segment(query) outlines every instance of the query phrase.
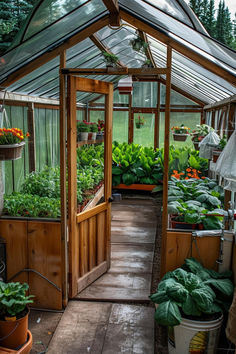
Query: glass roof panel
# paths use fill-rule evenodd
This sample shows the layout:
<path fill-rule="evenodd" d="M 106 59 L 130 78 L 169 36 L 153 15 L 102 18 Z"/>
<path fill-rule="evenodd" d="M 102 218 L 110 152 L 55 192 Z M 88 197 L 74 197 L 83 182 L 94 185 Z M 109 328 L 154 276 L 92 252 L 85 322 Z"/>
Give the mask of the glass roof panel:
<path fill-rule="evenodd" d="M 102 14 L 106 14 L 107 12 L 101 0 L 91 0 L 78 9 L 69 14 L 33 36 L 20 45 L 7 52 L 1 59 L 0 64 L 0 82 L 4 77 L 5 75 L 9 75 L 9 73 L 13 72 L 18 68 L 23 66 L 27 61 L 31 61 L 63 40 L 71 36 L 89 25 L 90 21 L 95 22 Z"/>
<path fill-rule="evenodd" d="M 177 1 L 169 0 L 157 0 L 159 1 L 153 0 L 147 0 L 146 2 L 151 4 L 167 13 L 172 16 L 183 22 L 192 27 L 193 27 L 193 25 L 186 13 L 183 9 L 178 3 Z"/>
<path fill-rule="evenodd" d="M 120 0 L 120 4 L 121 8 L 143 21 L 148 23 L 163 32 L 168 36 L 173 38 L 176 41 L 182 44 L 220 66 L 232 74 L 236 75 L 236 63 L 235 59 L 236 55 L 234 51 L 215 41 L 208 36 L 202 34 L 183 24 L 152 6 L 143 0 Z"/>
<path fill-rule="evenodd" d="M 74 1 L 68 0 L 44 0 L 38 8 L 31 19 L 26 31 L 25 32 L 23 40 L 27 39 L 36 33 L 42 30 L 66 15 L 73 10 L 79 7 L 84 4 L 88 0 L 78 0 Z"/>

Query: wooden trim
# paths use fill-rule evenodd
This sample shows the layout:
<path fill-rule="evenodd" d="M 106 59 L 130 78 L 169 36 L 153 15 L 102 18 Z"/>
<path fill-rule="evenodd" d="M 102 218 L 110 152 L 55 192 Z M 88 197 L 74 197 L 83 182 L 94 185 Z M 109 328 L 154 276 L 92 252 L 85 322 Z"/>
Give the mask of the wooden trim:
<path fill-rule="evenodd" d="M 76 78 L 69 75 L 68 80 L 68 98 L 69 98 L 67 122 L 68 124 L 67 130 L 68 148 L 68 217 L 69 239 L 69 296 L 73 297 L 77 295 L 77 281 L 79 277 L 79 241 L 77 231 L 76 219 L 77 211 L 77 166 L 76 143 L 77 134 L 76 125 Z"/>
<path fill-rule="evenodd" d="M 108 263 L 105 261 L 100 264 L 92 269 L 91 271 L 87 273 L 83 276 L 78 279 L 77 285 L 77 289 L 78 293 L 79 293 L 103 274 L 108 270 Z"/>
<path fill-rule="evenodd" d="M 217 65 L 211 61 L 205 56 L 204 57 L 198 53 L 197 53 L 190 48 L 181 43 L 176 41 L 163 33 L 158 31 L 148 24 L 139 19 L 135 18 L 124 10 L 120 10 L 120 15 L 123 20 L 129 23 L 135 27 L 145 32 L 160 41 L 166 44 L 171 46 L 175 50 L 176 50 L 185 56 L 191 59 L 203 67 L 217 75 L 221 77 L 232 84 L 232 85 L 236 86 L 236 76 L 230 73 Z"/>
<path fill-rule="evenodd" d="M 212 126 L 215 130 L 215 115 L 216 111 L 214 109 L 212 112 L 211 123 L 211 128 Z"/>
<path fill-rule="evenodd" d="M 161 255 L 162 253 L 161 262 L 161 274 L 163 275 L 165 271 L 166 267 L 166 256 L 165 258 L 166 250 L 167 231 L 168 223 L 168 213 L 167 209 L 168 199 L 168 191 L 169 169 L 169 146 L 170 124 L 170 109 L 171 87 L 171 71 L 172 53 L 172 49 L 168 44 L 167 49 L 167 68 L 170 70 L 166 76 L 166 101 L 165 99 L 166 105 L 165 118 L 164 153 L 164 160 L 163 183 L 163 200 L 162 223 L 162 236 Z"/>
<path fill-rule="evenodd" d="M 115 67 L 109 67 L 107 68 L 69 68 L 63 69 L 61 70 L 62 74 L 66 74 L 67 75 L 71 74 L 76 75 L 107 75 L 145 75 L 149 76 L 162 74 L 164 75 L 169 71 L 165 68 L 137 68 Z"/>
<path fill-rule="evenodd" d="M 35 141 L 35 128 L 34 109 L 34 104 L 32 103 L 28 103 L 27 119 L 28 127 L 28 131 L 30 135 L 28 139 L 28 143 L 29 163 L 29 173 L 30 173 L 36 170 L 36 160 Z"/>
<path fill-rule="evenodd" d="M 132 143 L 133 141 L 134 122 L 134 113 L 132 107 L 132 94 L 129 94 L 129 104 L 128 113 L 129 111 L 128 120 L 128 143 Z"/>
<path fill-rule="evenodd" d="M 112 190 L 112 130 L 113 108 L 113 84 L 109 82 L 109 89 L 108 93 L 105 97 L 105 118 L 104 141 L 104 192 L 104 196 L 105 202 L 109 202 L 108 201 L 111 196 Z"/>
<path fill-rule="evenodd" d="M 159 148 L 160 134 L 160 107 L 161 103 L 160 101 L 161 97 L 160 93 L 161 87 L 160 83 L 158 80 L 157 87 L 157 112 L 155 114 L 155 123 L 154 140 L 154 149 Z"/>
<path fill-rule="evenodd" d="M 93 199 L 92 198 L 84 208 L 83 211 L 87 211 L 95 207 L 102 197 L 103 197 L 104 193 L 104 184 L 96 193 Z"/>
<path fill-rule="evenodd" d="M 102 28 L 106 26 L 110 23 L 109 15 L 106 15 L 98 21 L 92 24 L 83 30 L 74 35 L 60 46 L 52 50 L 41 55 L 33 61 L 25 65 L 21 68 L 13 73 L 9 75 L 7 79 L 1 83 L 2 86 L 7 87 L 11 85 L 20 79 L 44 64 L 58 56 L 62 51 L 67 49 L 81 42 L 87 38 L 92 34 L 98 31 Z"/>
<path fill-rule="evenodd" d="M 66 307 L 68 302 L 68 259 L 67 236 L 67 206 L 66 183 L 66 127 L 66 89 L 65 76 L 60 74 L 59 80 L 60 88 L 60 184 L 61 206 L 61 237 L 62 275 L 62 288 L 63 306 Z M 60 68 L 66 67 L 66 51 L 63 51 L 60 56 Z"/>
<path fill-rule="evenodd" d="M 116 186 L 113 186 L 113 189 L 118 189 L 133 190 L 150 191 L 151 191 L 157 186 L 155 185 L 138 184 L 124 185 L 126 184 L 120 184 Z"/>
<path fill-rule="evenodd" d="M 102 0 L 104 4 L 107 8 L 109 12 L 114 13 L 119 13 L 119 8 L 118 1 L 116 0 Z"/>
<path fill-rule="evenodd" d="M 87 145 L 96 144 L 104 142 L 104 137 L 102 140 L 98 140 L 92 141 L 93 140 L 89 141 L 90 140 L 86 141 L 81 141 L 77 142 L 77 147 L 84 146 L 82 145 Z"/>
<path fill-rule="evenodd" d="M 111 83 L 85 78 L 80 77 L 76 77 L 76 90 L 78 91 L 94 93 L 108 94 L 109 92 L 109 87 Z"/>
<path fill-rule="evenodd" d="M 103 202 L 105 203 L 102 203 L 90 210 L 81 212 L 82 213 L 77 214 L 76 221 L 77 224 L 102 212 L 107 210 L 108 204 L 108 202 Z"/>
<path fill-rule="evenodd" d="M 229 138 L 232 134 L 235 129 L 234 124 L 234 120 L 236 108 L 236 103 L 231 103 L 229 109 L 228 126 L 227 136 L 228 140 Z"/>

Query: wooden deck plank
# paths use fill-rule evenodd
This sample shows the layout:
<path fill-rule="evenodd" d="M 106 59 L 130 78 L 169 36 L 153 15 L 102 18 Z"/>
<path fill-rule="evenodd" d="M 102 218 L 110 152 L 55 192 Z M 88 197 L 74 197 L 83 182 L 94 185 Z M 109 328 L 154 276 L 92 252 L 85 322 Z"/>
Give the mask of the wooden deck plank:
<path fill-rule="evenodd" d="M 133 305 L 75 301 L 70 301 L 50 343 L 47 353 L 51 354 L 82 353 L 104 354 L 117 353 L 141 353 L 154 354 L 154 308 Z"/>

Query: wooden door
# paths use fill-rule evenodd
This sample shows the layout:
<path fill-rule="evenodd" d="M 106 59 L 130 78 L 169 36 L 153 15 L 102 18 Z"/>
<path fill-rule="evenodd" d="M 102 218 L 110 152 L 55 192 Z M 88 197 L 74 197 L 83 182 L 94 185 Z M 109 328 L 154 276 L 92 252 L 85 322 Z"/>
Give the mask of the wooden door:
<path fill-rule="evenodd" d="M 68 94 L 68 119 L 67 143 L 68 153 L 68 225 L 69 247 L 69 296 L 74 297 L 86 287 L 109 269 L 110 265 L 110 247 L 111 209 L 112 173 L 112 123 L 113 101 L 113 84 L 106 82 L 73 76 L 69 75 L 67 80 Z M 87 211 L 77 212 L 77 156 L 76 152 L 77 144 L 76 119 L 76 95 L 77 91 L 105 94 L 105 113 L 104 146 L 104 201 Z"/>

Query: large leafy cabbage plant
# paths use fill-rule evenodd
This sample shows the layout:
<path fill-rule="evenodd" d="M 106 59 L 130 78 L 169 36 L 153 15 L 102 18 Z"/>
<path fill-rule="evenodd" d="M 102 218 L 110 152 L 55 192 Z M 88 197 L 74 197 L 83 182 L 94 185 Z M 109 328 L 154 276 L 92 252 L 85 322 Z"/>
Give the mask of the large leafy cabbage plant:
<path fill-rule="evenodd" d="M 159 304 L 155 313 L 155 318 L 158 323 L 165 326 L 174 326 L 180 324 L 182 316 L 194 316 L 196 319 L 205 315 L 213 314 L 222 312 L 230 306 L 232 300 L 232 296 L 234 288 L 230 278 L 231 272 L 218 273 L 218 272 L 204 268 L 195 258 L 190 258 L 185 260 L 184 266 L 166 274 L 160 282 L 156 293 L 150 296 L 151 300 L 155 303 Z"/>

